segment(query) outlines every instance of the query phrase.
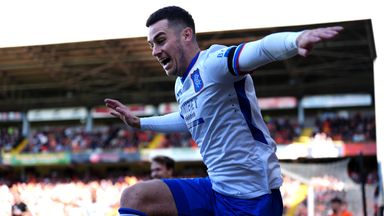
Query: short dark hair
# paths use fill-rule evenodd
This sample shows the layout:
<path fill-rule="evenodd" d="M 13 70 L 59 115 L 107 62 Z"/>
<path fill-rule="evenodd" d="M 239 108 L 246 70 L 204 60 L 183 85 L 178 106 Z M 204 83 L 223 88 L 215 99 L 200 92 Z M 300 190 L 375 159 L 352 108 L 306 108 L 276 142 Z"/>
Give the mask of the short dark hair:
<path fill-rule="evenodd" d="M 333 197 L 335 198 L 331 199 L 331 203 L 335 203 L 342 204 L 342 200 L 338 197 Z"/>
<path fill-rule="evenodd" d="M 152 161 L 163 165 L 168 169 L 176 170 L 175 169 L 175 162 L 172 158 L 165 156 L 154 156 L 156 157 L 152 158 Z"/>
<path fill-rule="evenodd" d="M 151 14 L 147 20 L 146 24 L 146 28 L 157 22 L 161 20 L 166 19 L 171 22 L 174 23 L 182 24 L 193 29 L 193 33 L 195 33 L 195 24 L 191 14 L 190 14 L 185 10 L 184 9 L 177 6 L 168 6 L 158 10 Z"/>

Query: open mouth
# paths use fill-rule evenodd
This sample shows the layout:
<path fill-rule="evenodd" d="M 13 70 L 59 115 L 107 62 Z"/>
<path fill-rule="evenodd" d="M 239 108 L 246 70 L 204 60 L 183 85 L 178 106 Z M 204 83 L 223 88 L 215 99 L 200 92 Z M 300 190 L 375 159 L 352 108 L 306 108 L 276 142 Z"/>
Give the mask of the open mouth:
<path fill-rule="evenodd" d="M 171 61 L 170 58 L 163 58 L 165 59 L 161 59 L 160 62 L 163 66 L 165 66 Z"/>

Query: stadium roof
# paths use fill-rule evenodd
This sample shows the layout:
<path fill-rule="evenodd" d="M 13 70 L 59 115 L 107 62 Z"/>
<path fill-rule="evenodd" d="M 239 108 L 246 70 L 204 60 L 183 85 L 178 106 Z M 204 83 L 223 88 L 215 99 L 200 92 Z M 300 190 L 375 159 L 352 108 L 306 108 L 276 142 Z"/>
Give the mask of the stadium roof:
<path fill-rule="evenodd" d="M 39 108 L 85 106 L 90 107 L 103 105 L 103 99 L 107 97 L 117 98 L 127 103 L 155 104 L 174 101 L 174 78 L 167 77 L 159 64 L 152 56 L 145 37 L 131 38 L 31 46 L 4 48 L 0 48 L 0 111 L 22 111 Z M 376 57 L 376 53 L 371 20 L 357 20 L 328 24 L 320 24 L 312 25 L 210 32 L 198 34 L 198 39 L 202 48 L 206 48 L 215 43 L 229 45 L 234 45 L 244 42 L 258 39 L 270 33 L 284 31 L 298 31 L 309 28 L 332 25 L 342 25 L 345 29 L 337 39 L 319 44 L 308 58 L 295 57 L 286 61 L 272 63 L 259 69 L 253 73 L 257 92 L 259 97 L 283 96 L 298 96 L 321 94 L 361 93 L 374 94 L 373 77 L 373 62 Z"/>

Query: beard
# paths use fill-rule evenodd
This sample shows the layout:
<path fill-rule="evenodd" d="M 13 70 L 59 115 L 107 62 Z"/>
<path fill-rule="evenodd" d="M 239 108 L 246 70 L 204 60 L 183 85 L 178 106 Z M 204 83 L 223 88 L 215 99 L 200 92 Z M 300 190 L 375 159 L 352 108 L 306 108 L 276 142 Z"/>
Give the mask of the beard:
<path fill-rule="evenodd" d="M 180 40 L 178 40 L 176 46 L 176 55 L 178 55 L 178 59 L 177 64 L 175 61 L 175 75 L 182 77 L 184 73 L 185 73 L 188 66 L 188 62 L 186 62 L 186 58 L 185 51 L 183 48 L 181 43 Z"/>

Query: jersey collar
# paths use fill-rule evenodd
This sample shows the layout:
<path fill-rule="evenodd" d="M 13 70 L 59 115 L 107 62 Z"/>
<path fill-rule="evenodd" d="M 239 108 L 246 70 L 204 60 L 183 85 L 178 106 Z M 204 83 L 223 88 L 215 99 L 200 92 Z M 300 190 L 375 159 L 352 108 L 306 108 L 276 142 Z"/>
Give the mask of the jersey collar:
<path fill-rule="evenodd" d="M 190 71 L 195 64 L 197 60 L 200 53 L 200 50 L 194 57 L 189 65 L 187 69 L 183 75 L 181 79 L 182 83 L 184 82 Z"/>

